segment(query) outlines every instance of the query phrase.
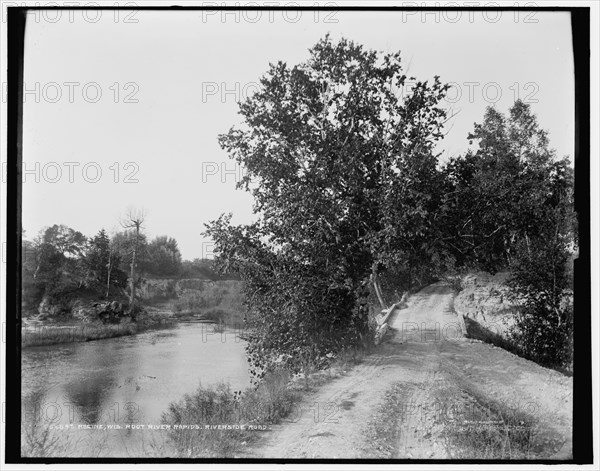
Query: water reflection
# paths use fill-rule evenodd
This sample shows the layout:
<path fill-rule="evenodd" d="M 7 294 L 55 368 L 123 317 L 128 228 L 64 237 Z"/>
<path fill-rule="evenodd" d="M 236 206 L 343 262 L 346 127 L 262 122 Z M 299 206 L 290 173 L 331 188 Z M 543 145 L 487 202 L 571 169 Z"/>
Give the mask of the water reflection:
<path fill-rule="evenodd" d="M 82 456 L 128 456 L 128 450 L 139 449 L 147 438 L 139 431 L 132 431 L 126 424 L 158 424 L 162 413 L 172 401 L 179 400 L 184 394 L 193 392 L 199 384 L 206 385 L 229 381 L 234 390 L 249 387 L 249 376 L 243 342 L 231 331 L 225 336 L 210 334 L 211 325 L 188 323 L 164 329 L 145 332 L 135 336 L 107 339 L 84 343 L 29 348 L 22 351 L 22 406 L 24 423 L 36 415 L 46 423 L 74 424 L 69 432 L 59 431 L 59 435 L 77 444 L 75 452 Z M 116 430 L 93 431 L 78 429 L 79 424 L 104 427 L 111 426 L 121 427 Z"/>
<path fill-rule="evenodd" d="M 93 342 L 87 350 L 85 370 L 83 376 L 71 379 L 65 383 L 64 388 L 68 402 L 73 406 L 80 420 L 87 424 L 96 424 L 102 420 L 107 421 L 106 406 L 116 381 L 116 372 L 119 366 L 119 356 L 112 355 L 110 342 Z"/>

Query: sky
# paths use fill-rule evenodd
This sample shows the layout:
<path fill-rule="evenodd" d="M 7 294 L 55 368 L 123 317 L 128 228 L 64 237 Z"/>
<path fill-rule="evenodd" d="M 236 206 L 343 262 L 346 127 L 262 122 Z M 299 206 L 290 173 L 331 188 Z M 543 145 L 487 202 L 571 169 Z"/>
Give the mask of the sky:
<path fill-rule="evenodd" d="M 570 15 L 562 12 L 460 12 L 276 11 L 135 11 L 63 11 L 39 11 L 28 18 L 25 42 L 23 137 L 24 180 L 23 189 L 23 225 L 28 239 L 34 237 L 42 227 L 62 223 L 91 236 L 104 227 L 108 232 L 120 231 L 119 220 L 130 207 L 143 208 L 147 214 L 145 225 L 147 236 L 168 235 L 177 240 L 184 259 L 211 256 L 212 244 L 202 234 L 206 222 L 232 211 L 234 224 L 252 221 L 252 200 L 248 193 L 234 188 L 241 172 L 218 145 L 217 136 L 240 122 L 237 101 L 252 93 L 270 63 L 282 60 L 293 66 L 307 59 L 308 49 L 329 32 L 334 39 L 345 37 L 372 49 L 388 52 L 400 51 L 411 76 L 424 81 L 437 75 L 452 87 L 444 104 L 455 115 L 446 128 L 448 133 L 442 145 L 443 159 L 466 152 L 469 145 L 467 136 L 489 105 L 505 113 L 517 97 L 530 104 L 559 156 L 574 155 L 574 89 Z"/>

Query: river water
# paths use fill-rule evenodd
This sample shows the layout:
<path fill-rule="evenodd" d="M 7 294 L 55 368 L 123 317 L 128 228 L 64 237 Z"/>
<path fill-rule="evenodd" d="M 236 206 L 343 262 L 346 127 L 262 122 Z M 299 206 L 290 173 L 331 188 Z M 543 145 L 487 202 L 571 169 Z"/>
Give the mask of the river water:
<path fill-rule="evenodd" d="M 160 424 L 161 413 L 166 410 L 170 402 L 178 400 L 186 393 L 191 393 L 201 384 L 205 386 L 225 382 L 231 385 L 232 390 L 243 390 L 251 385 L 244 348 L 246 344 L 232 328 L 222 333 L 214 332 L 212 324 L 195 322 L 179 324 L 130 336 L 86 342 L 27 348 L 22 350 L 22 417 L 25 425 L 22 437 L 24 455 L 109 456 L 150 456 L 153 448 L 147 444 L 151 434 L 146 432 L 150 426 Z M 164 438 L 166 431 L 153 432 L 153 440 Z M 42 431 L 50 427 L 50 437 L 44 438 Z"/>

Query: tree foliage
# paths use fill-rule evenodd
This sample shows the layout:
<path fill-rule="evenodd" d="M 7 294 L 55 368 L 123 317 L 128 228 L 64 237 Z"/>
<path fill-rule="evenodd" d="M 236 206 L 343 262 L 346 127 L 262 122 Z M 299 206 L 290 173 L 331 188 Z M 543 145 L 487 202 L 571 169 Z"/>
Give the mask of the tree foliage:
<path fill-rule="evenodd" d="M 547 133 L 541 129 L 529 106 L 518 100 L 510 109 L 507 117 L 492 107 L 486 111 L 483 123 L 477 124 L 469 138 L 478 144 L 478 150 L 451 160 L 444 168 L 447 196 L 445 200 L 444 225 L 447 229 L 444 238 L 448 243 L 448 248 L 460 263 L 494 271 L 509 268 L 513 274 L 511 284 L 514 298 L 520 305 L 519 317 L 511 335 L 525 354 L 539 362 L 552 365 L 568 363 L 571 356 L 572 318 L 570 261 L 576 238 L 575 215 L 573 209 L 573 171 L 567 158 L 558 159 L 549 145 Z"/>
<path fill-rule="evenodd" d="M 87 240 L 83 234 L 64 225 L 55 225 L 43 229 L 35 240 L 33 249 L 36 265 L 33 277 L 37 282 L 43 282 L 45 286 L 45 294 L 50 296 L 61 290 L 78 285 L 84 282 L 85 272 L 81 259 L 85 251 Z"/>
<path fill-rule="evenodd" d="M 177 242 L 174 238 L 166 236 L 158 236 L 149 243 L 147 249 L 147 262 L 145 267 L 146 271 L 154 275 L 163 276 L 172 276 L 180 273 L 182 266 L 182 259 Z"/>
<path fill-rule="evenodd" d="M 101 229 L 88 243 L 85 260 L 88 272 L 88 284 L 97 289 L 105 292 L 105 297 L 109 296 L 111 287 L 125 288 L 127 281 L 127 273 L 118 267 L 121 265 L 121 256 L 115 245 L 111 240 L 104 229 Z"/>
<path fill-rule="evenodd" d="M 432 214 L 438 200 L 435 144 L 441 137 L 446 114 L 440 103 L 447 88 L 436 77 L 432 83 L 420 82 L 407 94 L 401 93 L 408 78 L 403 72 L 399 53 L 380 54 L 343 39 L 336 44 L 328 36 L 310 49 L 308 61 L 292 67 L 282 62 L 273 63 L 261 80 L 261 89 L 239 105 L 245 124 L 219 137 L 221 146 L 246 169 L 246 175 L 238 185 L 252 194 L 257 222 L 246 226 L 232 226 L 229 218 L 224 216 L 208 225 L 207 233 L 215 242 L 221 268 L 241 273 L 247 287 L 247 302 L 257 324 L 257 333 L 250 346 L 256 365 L 278 355 L 318 357 L 363 338 L 368 330 L 367 313 L 357 307 L 358 292 L 370 275 L 407 258 L 420 259 L 427 254 L 427 242 L 432 229 Z"/>
<path fill-rule="evenodd" d="M 460 263 L 476 265 L 492 272 L 505 267 L 512 262 L 516 245 L 522 239 L 547 238 L 547 213 L 559 205 L 572 204 L 563 194 L 572 184 L 572 173 L 567 159 L 557 159 L 550 148 L 547 133 L 540 129 L 535 116 L 527 104 L 517 101 L 509 111 L 508 117 L 491 107 L 486 110 L 483 123 L 475 125 L 474 132 L 469 135 L 469 139 L 478 143 L 478 150 L 452 159 L 444 168 L 446 188 L 444 219 L 443 227 L 448 229 L 445 234 L 448 248 Z"/>

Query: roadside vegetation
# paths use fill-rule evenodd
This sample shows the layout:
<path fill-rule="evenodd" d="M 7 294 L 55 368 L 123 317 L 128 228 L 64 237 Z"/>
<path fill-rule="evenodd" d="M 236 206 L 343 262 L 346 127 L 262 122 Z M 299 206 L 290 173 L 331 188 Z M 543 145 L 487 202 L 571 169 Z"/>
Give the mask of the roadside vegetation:
<path fill-rule="evenodd" d="M 164 453 L 166 448 L 180 457 L 230 457 L 238 455 L 250 447 L 260 438 L 261 432 L 284 420 L 291 421 L 298 420 L 303 412 L 299 405 L 303 396 L 335 378 L 343 375 L 355 365 L 361 362 L 366 351 L 348 350 L 333 359 L 329 367 L 323 370 L 315 370 L 301 374 L 294 374 L 285 368 L 278 368 L 266 373 L 258 384 L 243 391 L 233 391 L 229 385 L 223 383 L 213 386 L 199 387 L 194 393 L 184 395 L 180 400 L 172 402 L 169 407 L 162 415 L 161 422 L 172 427 L 166 441 L 162 445 Z M 175 427 L 184 424 L 192 424 L 200 427 L 189 429 Z M 229 428 L 209 428 L 212 426 L 229 426 Z"/>
<path fill-rule="evenodd" d="M 261 79 L 262 88 L 239 104 L 244 123 L 219 137 L 219 143 L 247 172 L 238 187 L 249 191 L 255 201 L 256 223 L 234 226 L 229 214 L 207 224 L 206 234 L 214 240 L 217 265 L 223 274 L 237 274 L 244 282 L 244 300 L 253 332 L 247 349 L 257 381 L 282 358 L 286 368 L 299 373 L 308 363 L 319 369 L 327 365 L 327 357 L 350 345 L 361 349 L 373 340 L 373 314 L 398 300 L 403 293 L 446 277 L 460 290 L 460 274 L 472 270 L 512 272 L 510 284 L 519 315 L 510 336 L 523 354 L 547 367 L 570 364 L 573 317 L 571 261 L 577 242 L 573 198 L 573 171 L 568 158 L 556 156 L 529 105 L 517 100 L 506 115 L 491 106 L 469 135 L 470 151 L 441 162 L 438 150 L 449 114 L 442 101 L 448 88 L 438 77 L 409 88 L 399 53 L 378 54 L 344 38 L 335 44 L 327 35 L 312 48 L 306 61 L 293 67 L 283 62 L 273 63 Z"/>

